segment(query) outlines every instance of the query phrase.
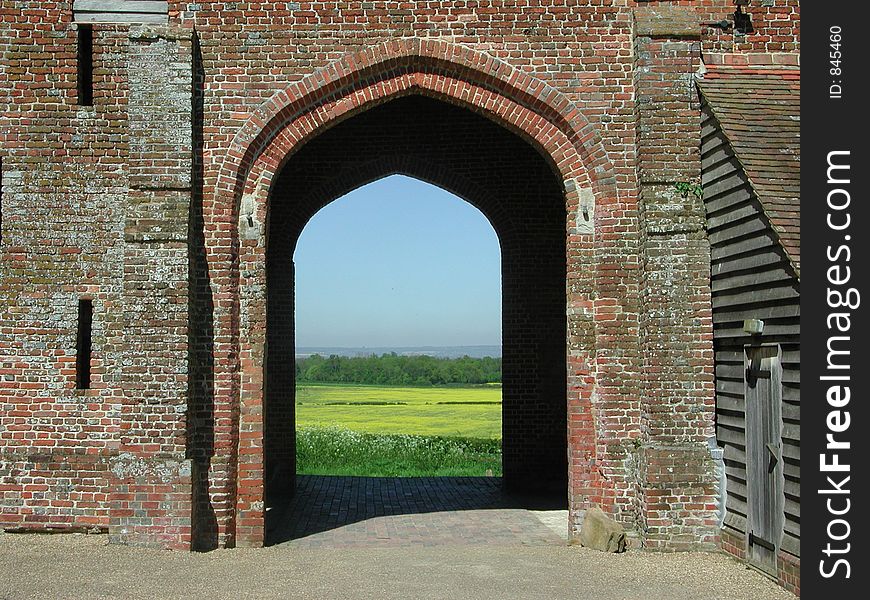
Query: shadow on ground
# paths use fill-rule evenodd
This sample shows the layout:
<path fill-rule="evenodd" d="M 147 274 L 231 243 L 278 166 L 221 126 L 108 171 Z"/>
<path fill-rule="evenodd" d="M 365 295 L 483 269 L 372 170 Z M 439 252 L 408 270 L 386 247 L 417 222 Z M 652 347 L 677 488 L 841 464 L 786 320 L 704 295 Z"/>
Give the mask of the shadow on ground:
<path fill-rule="evenodd" d="M 357 546 L 436 545 L 444 543 L 491 543 L 500 541 L 524 543 L 564 543 L 567 532 L 567 520 L 561 533 L 535 516 L 538 511 L 566 511 L 567 505 L 565 494 L 508 492 L 504 489 L 502 479 L 495 477 L 418 477 L 396 478 L 299 475 L 297 479 L 295 496 L 276 502 L 267 509 L 266 532 L 267 545 L 304 540 L 306 545 L 325 546 Z"/>

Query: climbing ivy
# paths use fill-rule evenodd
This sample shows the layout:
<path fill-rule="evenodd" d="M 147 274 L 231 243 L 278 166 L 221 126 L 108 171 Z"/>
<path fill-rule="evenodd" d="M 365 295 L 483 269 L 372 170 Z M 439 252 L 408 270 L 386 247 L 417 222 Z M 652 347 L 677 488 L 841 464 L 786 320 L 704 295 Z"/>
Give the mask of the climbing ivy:
<path fill-rule="evenodd" d="M 703 189 L 701 184 L 695 184 L 688 182 L 678 182 L 674 184 L 674 188 L 685 198 L 691 193 L 699 199 L 703 200 Z"/>

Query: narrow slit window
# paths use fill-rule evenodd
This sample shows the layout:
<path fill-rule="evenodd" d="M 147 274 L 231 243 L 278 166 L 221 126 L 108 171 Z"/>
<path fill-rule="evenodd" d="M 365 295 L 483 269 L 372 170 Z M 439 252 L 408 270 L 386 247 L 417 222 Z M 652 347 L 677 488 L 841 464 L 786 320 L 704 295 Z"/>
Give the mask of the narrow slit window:
<path fill-rule="evenodd" d="M 79 24 L 77 32 L 77 78 L 78 104 L 84 106 L 93 106 L 93 31 L 91 26 Z"/>
<path fill-rule="evenodd" d="M 88 299 L 80 299 L 78 306 L 78 324 L 76 344 L 76 387 L 79 389 L 89 389 L 91 385 L 92 328 L 93 314 L 93 307 L 92 300 Z"/>

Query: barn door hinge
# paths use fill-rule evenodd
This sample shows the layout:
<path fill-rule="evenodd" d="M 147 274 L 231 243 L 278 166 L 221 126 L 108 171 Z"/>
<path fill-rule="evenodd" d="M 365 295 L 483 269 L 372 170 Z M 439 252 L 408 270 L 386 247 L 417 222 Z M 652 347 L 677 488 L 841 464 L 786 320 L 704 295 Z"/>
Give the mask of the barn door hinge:
<path fill-rule="evenodd" d="M 749 545 L 757 545 L 767 549 L 773 552 L 777 552 L 774 544 L 754 534 L 754 532 L 749 532 Z"/>
<path fill-rule="evenodd" d="M 767 443 L 766 447 L 770 455 L 770 458 L 768 468 L 768 473 L 773 472 L 776 466 L 781 460 L 781 450 L 779 444 L 775 443 Z"/>
<path fill-rule="evenodd" d="M 751 388 L 755 387 L 758 379 L 771 379 L 771 370 L 762 368 L 762 359 L 756 356 L 754 357 L 750 357 L 749 363 L 747 366 L 745 376 L 747 382 Z"/>

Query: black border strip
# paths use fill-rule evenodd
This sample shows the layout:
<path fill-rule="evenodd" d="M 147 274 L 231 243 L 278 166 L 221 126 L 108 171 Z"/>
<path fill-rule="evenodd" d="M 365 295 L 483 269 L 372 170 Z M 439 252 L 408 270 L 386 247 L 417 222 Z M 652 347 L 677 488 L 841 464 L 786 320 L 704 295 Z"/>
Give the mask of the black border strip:
<path fill-rule="evenodd" d="M 868 35 L 867 2 L 809 2 L 801 4 L 801 150 L 801 277 L 802 281 L 801 498 L 801 596 L 805 598 L 858 598 L 867 593 L 866 530 L 867 491 L 867 449 L 862 442 L 870 426 L 867 392 L 870 375 L 866 345 L 870 295 L 866 280 L 870 264 L 870 214 L 866 208 L 868 170 L 865 107 L 869 104 L 864 94 L 866 71 L 864 49 Z M 849 465 L 848 470 L 824 470 L 820 462 L 834 463 Z M 828 447 L 828 433 L 835 442 L 850 446 Z M 839 167 L 829 171 L 829 162 Z M 846 386 L 850 399 L 846 403 Z"/>

